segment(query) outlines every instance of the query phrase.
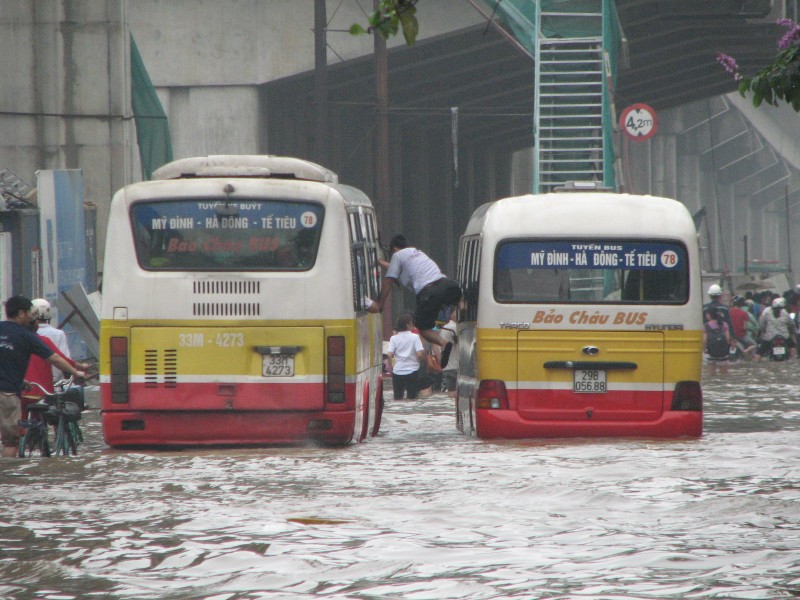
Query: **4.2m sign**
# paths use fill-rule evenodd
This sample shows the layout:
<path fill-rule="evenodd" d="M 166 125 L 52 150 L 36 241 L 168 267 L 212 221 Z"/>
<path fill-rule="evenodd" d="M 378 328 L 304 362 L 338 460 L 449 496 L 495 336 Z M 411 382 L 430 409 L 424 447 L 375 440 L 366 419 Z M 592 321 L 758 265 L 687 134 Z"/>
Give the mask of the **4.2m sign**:
<path fill-rule="evenodd" d="M 644 141 L 649 139 L 656 133 L 658 125 L 657 117 L 655 111 L 648 105 L 642 103 L 638 103 L 629 106 L 622 111 L 619 122 L 620 127 L 625 135 L 630 139 L 634 141 Z"/>

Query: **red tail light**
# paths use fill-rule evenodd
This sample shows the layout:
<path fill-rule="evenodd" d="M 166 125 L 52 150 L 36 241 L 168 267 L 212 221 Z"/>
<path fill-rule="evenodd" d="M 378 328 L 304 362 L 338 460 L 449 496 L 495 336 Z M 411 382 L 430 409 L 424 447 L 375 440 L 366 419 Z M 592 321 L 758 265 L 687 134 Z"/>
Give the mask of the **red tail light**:
<path fill-rule="evenodd" d="M 128 374 L 128 340 L 124 337 L 111 337 L 110 342 L 110 376 L 111 402 L 115 404 L 129 403 Z"/>
<path fill-rule="evenodd" d="M 501 380 L 481 380 L 479 387 L 476 408 L 495 409 L 508 409 L 508 401 L 505 383 Z"/>
<path fill-rule="evenodd" d="M 703 407 L 702 390 L 699 382 L 693 381 L 681 381 L 676 384 L 672 401 L 671 410 L 676 411 L 702 411 Z"/>
<path fill-rule="evenodd" d="M 333 404 L 343 404 L 345 401 L 345 338 L 341 336 L 333 336 L 327 338 L 327 375 L 326 379 L 327 383 L 326 402 Z"/>

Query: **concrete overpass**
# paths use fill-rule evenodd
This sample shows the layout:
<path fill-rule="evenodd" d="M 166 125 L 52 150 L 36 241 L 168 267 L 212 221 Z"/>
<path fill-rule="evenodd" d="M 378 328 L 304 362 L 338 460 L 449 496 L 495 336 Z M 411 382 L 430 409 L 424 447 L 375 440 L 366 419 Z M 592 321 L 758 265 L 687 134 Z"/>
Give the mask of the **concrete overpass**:
<path fill-rule="evenodd" d="M 127 80 L 127 33 L 133 34 L 170 120 L 175 157 L 225 153 L 283 153 L 315 158 L 313 1 L 230 0 L 216 3 L 178 2 L 171 0 L 98 0 L 92 3 L 1 1 L 0 38 L 6 49 L 0 103 L 0 164 L 33 184 L 38 168 L 83 168 L 88 199 L 98 204 L 100 257 L 106 210 L 112 191 L 138 177 Z M 797 224 L 797 157 L 790 128 L 798 122 L 795 114 L 753 114 L 744 103 L 721 97 L 736 86 L 713 59 L 720 50 L 736 56 L 746 73 L 770 61 L 782 30 L 773 23 L 778 16 L 796 16 L 797 0 L 616 0 L 626 44 L 628 65 L 620 71 L 615 93 L 617 111 L 634 102 L 647 102 L 659 112 L 660 134 L 625 154 L 626 189 L 678 197 L 694 211 L 707 208 L 709 268 L 737 268 L 734 249 L 745 230 L 754 246 L 750 256 L 788 261 L 789 230 L 779 204 L 788 193 L 792 228 Z M 400 229 L 452 271 L 459 235 L 472 209 L 485 201 L 530 190 L 530 158 L 526 151 L 532 145 L 533 63 L 465 0 L 437 0 L 421 2 L 422 36 L 412 48 L 395 39 L 389 50 L 389 119 L 391 146 L 391 201 L 382 208 L 384 237 Z M 372 39 L 351 37 L 343 31 L 354 21 L 365 21 L 366 0 L 328 0 L 329 165 L 342 179 L 375 197 L 373 136 L 375 89 Z M 457 132 L 451 113 L 458 106 Z M 800 264 L 800 252 L 793 251 L 793 264 Z"/>
<path fill-rule="evenodd" d="M 754 72 L 775 56 L 777 40 L 785 30 L 774 23 L 786 11 L 772 2 L 618 0 L 616 5 L 627 44 L 614 95 L 618 114 L 628 104 L 644 102 L 659 111 L 661 131 L 651 142 L 622 144 L 623 187 L 630 191 L 679 197 L 695 212 L 705 208 L 707 221 L 702 232 L 708 270 L 743 269 L 742 238 L 749 232 L 749 256 L 788 263 L 789 232 L 779 224 L 785 190 L 773 185 L 776 177 L 788 185 L 793 202 L 799 200 L 794 143 L 800 117 L 789 111 L 756 111 L 735 96 L 723 99 L 736 85 L 714 59 L 721 50 L 737 57 L 744 72 Z M 531 154 L 524 152 L 532 145 L 533 61 L 493 28 L 482 23 L 423 40 L 413 47 L 396 47 L 389 52 L 389 112 L 392 146 L 392 200 L 383 230 L 402 230 L 453 269 L 458 236 L 473 208 L 487 200 L 530 191 Z M 372 193 L 375 167 L 372 141 L 367 135 L 375 112 L 373 59 L 367 56 L 331 65 L 329 94 L 333 168 Z M 262 94 L 271 152 L 308 155 L 314 154 L 313 110 L 314 90 L 313 73 L 307 72 L 264 84 Z M 800 215 L 800 208 L 791 210 L 793 227 Z M 458 107 L 457 127 L 452 119 L 452 107 Z M 767 131 L 766 124 L 777 119 L 781 124 Z M 779 194 L 762 198 L 765 187 Z"/>

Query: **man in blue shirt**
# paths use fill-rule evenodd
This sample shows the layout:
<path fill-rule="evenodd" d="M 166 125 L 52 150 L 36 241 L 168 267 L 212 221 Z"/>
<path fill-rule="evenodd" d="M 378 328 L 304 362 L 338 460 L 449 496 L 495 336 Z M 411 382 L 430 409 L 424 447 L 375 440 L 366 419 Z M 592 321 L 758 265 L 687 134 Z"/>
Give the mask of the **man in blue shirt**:
<path fill-rule="evenodd" d="M 38 336 L 29 329 L 38 316 L 31 300 L 23 296 L 13 296 L 4 303 L 7 320 L 0 322 L 0 439 L 2 443 L 2 457 L 16 457 L 19 441 L 19 429 L 18 422 L 21 417 L 21 393 L 25 386 L 24 377 L 32 353 L 48 360 L 58 368 L 79 378 L 85 378 L 85 373 L 74 368 L 65 360 L 45 345 Z"/>

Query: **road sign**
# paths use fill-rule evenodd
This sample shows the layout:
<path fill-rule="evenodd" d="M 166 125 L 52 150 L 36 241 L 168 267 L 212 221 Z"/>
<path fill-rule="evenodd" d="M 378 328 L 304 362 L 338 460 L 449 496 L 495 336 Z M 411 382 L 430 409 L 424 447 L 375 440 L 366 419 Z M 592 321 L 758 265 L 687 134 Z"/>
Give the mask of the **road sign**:
<path fill-rule="evenodd" d="M 622 111 L 619 123 L 624 134 L 630 139 L 634 141 L 644 141 L 649 139 L 656 133 L 658 124 L 655 111 L 648 105 L 642 103 L 638 103 L 629 106 Z"/>

